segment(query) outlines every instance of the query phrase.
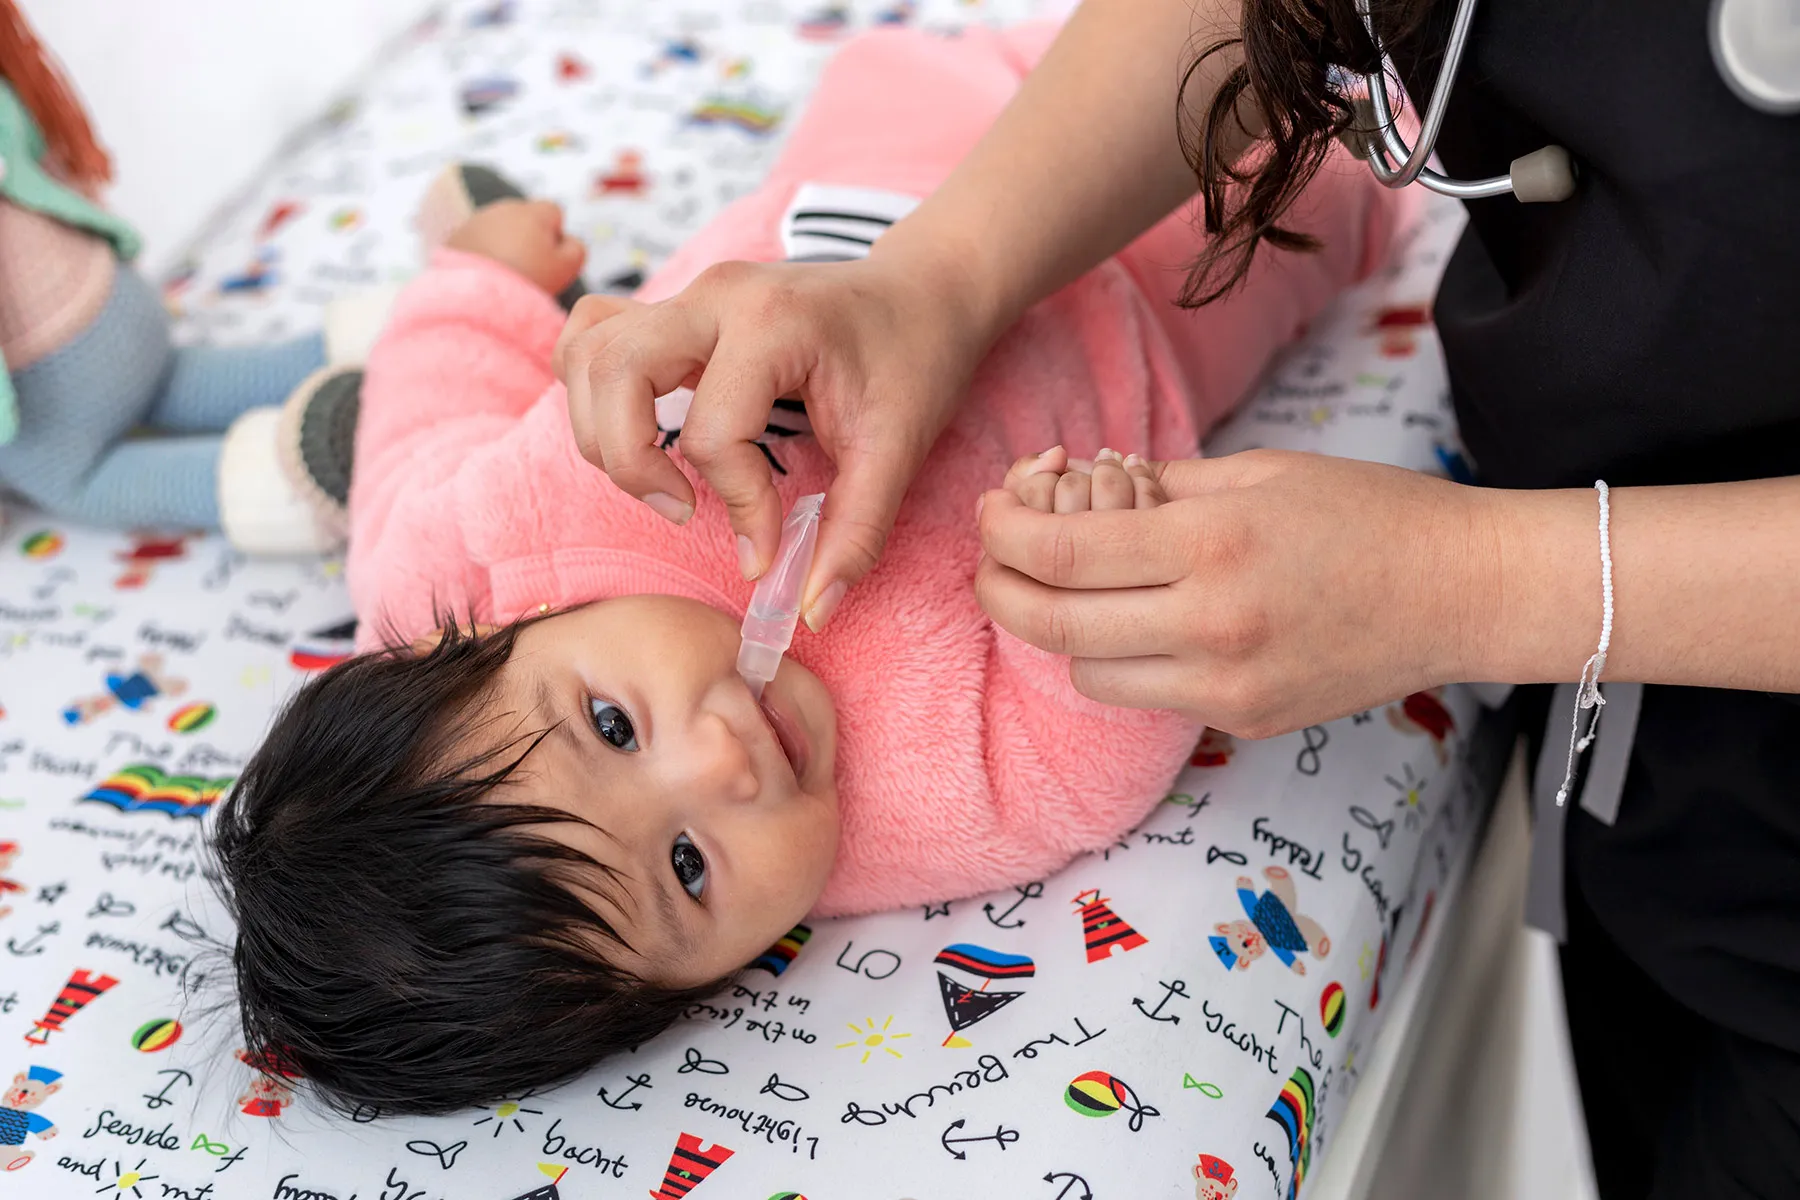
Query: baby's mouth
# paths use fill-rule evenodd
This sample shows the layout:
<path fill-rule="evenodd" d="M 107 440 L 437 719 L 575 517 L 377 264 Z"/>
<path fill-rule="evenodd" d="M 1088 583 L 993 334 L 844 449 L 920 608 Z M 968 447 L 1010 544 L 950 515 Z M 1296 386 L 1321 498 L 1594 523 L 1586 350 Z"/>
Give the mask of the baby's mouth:
<path fill-rule="evenodd" d="M 790 765 L 797 783 L 805 778 L 810 758 L 810 749 L 805 736 L 798 723 L 774 702 L 774 693 L 766 691 L 758 704 Z"/>

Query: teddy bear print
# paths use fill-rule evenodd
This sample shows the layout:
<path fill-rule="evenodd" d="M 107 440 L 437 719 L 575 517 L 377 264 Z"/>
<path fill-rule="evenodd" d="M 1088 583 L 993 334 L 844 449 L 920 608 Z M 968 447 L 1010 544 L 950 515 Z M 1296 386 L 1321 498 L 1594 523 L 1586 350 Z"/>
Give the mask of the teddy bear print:
<path fill-rule="evenodd" d="M 1252 962 L 1269 952 L 1300 976 L 1306 973 L 1299 956 L 1309 952 L 1320 960 L 1328 955 L 1331 941 L 1317 921 L 1297 911 L 1295 885 L 1287 869 L 1269 865 L 1263 872 L 1270 886 L 1258 897 L 1253 879 L 1239 876 L 1236 892 L 1248 918 L 1216 924 L 1216 934 L 1208 939 L 1225 969 L 1247 970 Z"/>
<path fill-rule="evenodd" d="M 140 657 L 136 666 L 128 674 L 110 673 L 105 677 L 107 692 L 74 701 L 61 714 L 68 725 L 84 724 L 120 705 L 135 711 L 143 709 L 158 696 L 178 696 L 186 690 L 186 681 L 163 674 L 163 659 L 159 653 L 147 653 Z"/>
<path fill-rule="evenodd" d="M 23 1147 L 27 1136 L 34 1134 L 41 1139 L 51 1139 L 58 1133 L 55 1124 L 35 1111 L 49 1096 L 60 1090 L 61 1073 L 43 1066 L 32 1066 L 27 1071 L 16 1074 L 11 1085 L 0 1098 L 0 1147 Z M 34 1152 L 21 1150 L 8 1161 L 7 1170 L 15 1169 L 34 1157 Z"/>
<path fill-rule="evenodd" d="M 1201 1153 L 1193 1171 L 1197 1181 L 1196 1200 L 1230 1200 L 1238 1191 L 1238 1182 L 1233 1178 L 1234 1169 L 1231 1165 L 1212 1155 Z"/>
<path fill-rule="evenodd" d="M 277 1119 L 285 1108 L 295 1102 L 295 1094 L 289 1081 L 299 1078 L 298 1070 L 280 1053 L 251 1054 L 240 1048 L 234 1056 L 256 1071 L 236 1101 L 245 1115 Z"/>

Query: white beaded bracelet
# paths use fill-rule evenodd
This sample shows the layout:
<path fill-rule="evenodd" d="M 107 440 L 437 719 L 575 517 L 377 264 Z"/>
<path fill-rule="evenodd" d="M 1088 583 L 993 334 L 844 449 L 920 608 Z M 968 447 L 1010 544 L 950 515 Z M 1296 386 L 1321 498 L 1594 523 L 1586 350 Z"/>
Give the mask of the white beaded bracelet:
<path fill-rule="evenodd" d="M 1605 481 L 1597 480 L 1595 484 L 1599 502 L 1599 539 L 1602 576 L 1603 612 L 1601 633 L 1597 652 L 1585 663 L 1580 679 L 1572 722 L 1570 743 L 1564 781 L 1556 794 L 1556 803 L 1560 807 L 1566 804 L 1573 783 L 1577 758 L 1588 749 L 1594 740 L 1602 708 L 1606 702 L 1597 687 L 1606 663 L 1614 622 L 1614 600 L 1610 543 L 1610 491 Z M 1586 734 L 1580 732 L 1581 712 L 1588 709 L 1594 710 Z"/>

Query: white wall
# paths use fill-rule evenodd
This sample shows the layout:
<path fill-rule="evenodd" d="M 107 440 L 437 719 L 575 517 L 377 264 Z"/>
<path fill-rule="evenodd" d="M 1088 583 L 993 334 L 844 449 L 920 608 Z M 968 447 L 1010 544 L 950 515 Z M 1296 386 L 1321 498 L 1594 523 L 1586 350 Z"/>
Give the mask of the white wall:
<path fill-rule="evenodd" d="M 147 240 L 143 265 L 153 271 L 166 263 L 214 208 L 250 179 L 286 133 L 323 110 L 338 91 L 366 67 L 380 47 L 433 5 L 427 0 L 20 0 L 21 7 L 47 45 L 60 57 L 86 102 L 101 139 L 115 155 L 115 184 L 109 204 L 138 227 Z"/>

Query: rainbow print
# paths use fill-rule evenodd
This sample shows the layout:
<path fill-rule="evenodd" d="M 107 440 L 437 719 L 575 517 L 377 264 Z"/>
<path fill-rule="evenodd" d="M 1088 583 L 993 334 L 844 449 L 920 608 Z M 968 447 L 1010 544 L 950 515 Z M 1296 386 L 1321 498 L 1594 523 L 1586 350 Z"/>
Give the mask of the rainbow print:
<path fill-rule="evenodd" d="M 767 136 L 778 126 L 784 115 L 781 110 L 763 107 L 748 99 L 714 96 L 702 102 L 689 116 L 690 123 L 703 126 L 723 125 L 733 127 L 753 136 Z"/>
<path fill-rule="evenodd" d="M 187 817 L 200 819 L 229 787 L 234 777 L 212 778 L 193 776 L 170 775 L 154 764 L 134 764 L 122 768 L 108 777 L 79 800 L 108 804 L 122 812 L 159 811 L 173 819 Z"/>
<path fill-rule="evenodd" d="M 1315 1097 L 1313 1079 L 1304 1067 L 1295 1070 L 1267 1114 L 1268 1118 L 1281 1126 L 1286 1134 L 1293 1172 L 1286 1193 L 1287 1200 L 1296 1200 L 1300 1185 L 1310 1164 L 1311 1130 Z"/>
<path fill-rule="evenodd" d="M 803 924 L 794 927 L 776 943 L 749 965 L 753 968 L 759 968 L 767 971 L 776 977 L 780 977 L 797 956 L 801 949 L 811 937 L 810 927 Z"/>
<path fill-rule="evenodd" d="M 173 712 L 168 719 L 167 726 L 172 732 L 183 733 L 195 732 L 209 724 L 216 715 L 216 709 L 212 704 L 201 701 L 184 705 Z"/>
<path fill-rule="evenodd" d="M 1341 1031 L 1345 1017 L 1346 1001 L 1345 992 L 1341 984 L 1334 981 L 1328 983 L 1321 994 L 1320 1003 L 1321 1015 L 1327 1034 L 1335 1039 Z"/>
<path fill-rule="evenodd" d="M 969 973 L 991 979 L 1029 978 L 1035 976 L 1035 964 L 1028 956 L 1007 954 L 969 943 L 957 943 L 945 947 L 934 959 L 935 963 L 957 968 Z"/>
<path fill-rule="evenodd" d="M 54 531 L 44 530 L 27 536 L 21 544 L 21 552 L 25 557 L 36 560 L 43 560 L 51 558 L 61 552 L 65 545 L 63 537 Z"/>

